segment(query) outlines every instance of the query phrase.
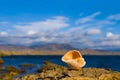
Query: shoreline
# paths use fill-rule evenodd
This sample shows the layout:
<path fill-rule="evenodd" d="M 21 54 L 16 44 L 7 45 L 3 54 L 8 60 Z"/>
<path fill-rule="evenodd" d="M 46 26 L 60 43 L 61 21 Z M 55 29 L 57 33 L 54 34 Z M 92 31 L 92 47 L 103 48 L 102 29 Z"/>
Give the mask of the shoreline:
<path fill-rule="evenodd" d="M 38 80 L 36 79 L 45 80 L 113 80 L 114 77 L 116 80 L 120 80 L 120 72 L 109 70 L 111 69 L 97 68 L 81 68 L 78 70 L 74 70 L 60 65 L 49 62 L 45 62 L 44 64 L 45 65 L 41 67 L 38 71 L 40 73 L 32 74 L 27 74 L 18 78 L 14 79 L 17 80 Z"/>
<path fill-rule="evenodd" d="M 0 57 L 4 57 L 15 56 L 63 56 L 63 55 L 51 54 L 52 55 L 48 54 L 43 54 L 41 55 L 8 55 L 0 56 Z M 86 55 L 88 54 L 82 56 L 120 56 L 120 55 L 101 55 L 103 54 L 99 55 L 88 55 L 90 54 Z"/>
<path fill-rule="evenodd" d="M 23 73 L 20 73 L 25 71 L 20 69 L 19 69 L 13 66 L 7 66 L 5 69 L 1 70 L 0 71 L 3 71 L 4 73 L 3 75 L 1 72 L 0 77 L 1 77 L 0 80 L 40 80 L 38 79 L 43 80 L 106 80 L 104 79 L 109 80 L 113 80 L 114 77 L 116 80 L 120 80 L 120 72 L 118 71 L 114 71 L 109 68 L 101 68 L 91 67 L 87 67 L 81 68 L 77 70 L 72 69 L 68 67 L 59 65 L 58 64 L 47 61 L 45 61 L 44 64 L 42 62 L 42 66 L 38 68 L 36 73 L 26 73 L 23 75 L 19 75 Z M 34 65 L 28 64 L 22 64 L 23 67 L 31 67 Z"/>
<path fill-rule="evenodd" d="M 70 50 L 18 50 L 14 51 L 10 50 L 0 50 L 0 56 L 5 56 L 18 55 L 18 56 L 21 55 L 63 55 Z M 79 52 L 83 55 L 120 55 L 120 52 L 110 51 L 101 51 L 97 50 L 85 49 L 82 49 L 77 51 L 81 51 Z"/>

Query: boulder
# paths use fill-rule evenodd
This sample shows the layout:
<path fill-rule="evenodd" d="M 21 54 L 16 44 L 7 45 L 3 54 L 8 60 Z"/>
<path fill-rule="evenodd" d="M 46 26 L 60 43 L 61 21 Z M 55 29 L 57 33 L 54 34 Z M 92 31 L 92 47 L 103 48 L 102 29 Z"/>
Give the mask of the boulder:
<path fill-rule="evenodd" d="M 24 64 L 21 64 L 18 66 L 23 67 L 34 67 L 36 65 L 32 64 L 26 64 L 28 63 Z"/>
<path fill-rule="evenodd" d="M 2 58 L 0 58 L 0 64 L 4 64 L 4 62 Z"/>
<path fill-rule="evenodd" d="M 20 72 L 20 70 L 13 66 L 6 66 L 6 70 L 10 72 L 17 73 L 19 74 Z"/>

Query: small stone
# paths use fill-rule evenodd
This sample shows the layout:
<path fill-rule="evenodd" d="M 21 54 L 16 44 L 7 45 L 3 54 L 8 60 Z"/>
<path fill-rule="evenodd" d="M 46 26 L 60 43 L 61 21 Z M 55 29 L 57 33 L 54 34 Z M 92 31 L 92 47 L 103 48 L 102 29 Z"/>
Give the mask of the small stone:
<path fill-rule="evenodd" d="M 4 64 L 4 62 L 2 58 L 0 58 L 0 64 Z"/>

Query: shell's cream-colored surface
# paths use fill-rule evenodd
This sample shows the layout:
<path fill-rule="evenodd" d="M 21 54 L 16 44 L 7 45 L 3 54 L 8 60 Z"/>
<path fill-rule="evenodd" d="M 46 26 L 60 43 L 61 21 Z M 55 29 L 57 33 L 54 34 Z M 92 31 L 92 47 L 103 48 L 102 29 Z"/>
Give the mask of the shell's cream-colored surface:
<path fill-rule="evenodd" d="M 66 63 L 73 69 L 78 69 L 84 66 L 85 66 L 86 63 L 80 52 L 76 50 L 72 50 L 68 51 L 62 58 L 62 61 Z"/>

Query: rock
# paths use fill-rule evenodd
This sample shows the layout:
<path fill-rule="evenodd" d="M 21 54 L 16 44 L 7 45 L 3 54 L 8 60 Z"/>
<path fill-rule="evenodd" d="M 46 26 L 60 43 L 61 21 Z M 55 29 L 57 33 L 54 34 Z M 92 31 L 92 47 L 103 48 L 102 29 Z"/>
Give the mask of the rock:
<path fill-rule="evenodd" d="M 40 77 L 45 79 L 46 78 L 54 78 L 52 79 L 60 78 L 64 76 L 65 75 L 63 74 L 67 72 L 67 68 L 56 64 L 54 64 L 50 62 L 44 62 L 44 64 L 46 64 L 37 71 L 41 73 L 37 75 L 42 76 Z M 53 74 L 48 74 L 51 73 Z"/>
<path fill-rule="evenodd" d="M 55 64 L 54 64 L 50 62 L 46 62 L 44 63 L 45 65 L 41 67 L 38 71 L 40 73 L 32 74 L 28 74 L 15 79 L 16 80 L 120 80 L 120 72 L 116 72 L 108 69 L 98 68 L 80 68 L 79 70 L 75 70 L 69 69 L 65 67 Z"/>
<path fill-rule="evenodd" d="M 17 77 L 20 72 L 20 70 L 12 66 L 8 66 L 4 69 L 6 70 L 0 70 L 0 80 L 14 80 L 14 76 L 15 77 L 16 75 Z"/>
<path fill-rule="evenodd" d="M 32 64 L 21 64 L 18 66 L 23 67 L 34 67 L 36 65 Z"/>
<path fill-rule="evenodd" d="M 5 70 L 0 70 L 0 78 L 4 76 L 5 75 L 9 74 L 9 71 Z"/>
<path fill-rule="evenodd" d="M 0 79 L 1 80 L 14 80 L 12 76 L 6 75 Z"/>
<path fill-rule="evenodd" d="M 0 70 L 4 69 L 3 68 L 2 64 L 1 66 L 0 64 Z"/>
<path fill-rule="evenodd" d="M 0 70 L 4 69 L 3 68 L 3 66 L 4 62 L 2 58 L 0 58 Z"/>
<path fill-rule="evenodd" d="M 38 76 L 34 74 L 29 74 L 31 75 L 26 75 L 23 77 L 16 78 L 15 80 L 37 80 L 38 79 L 39 80 L 39 77 Z"/>
<path fill-rule="evenodd" d="M 19 66 L 21 69 L 21 73 L 24 73 L 28 71 L 26 70 L 30 70 L 36 66 L 33 64 L 20 64 Z"/>
<path fill-rule="evenodd" d="M 97 80 L 97 78 L 93 78 L 85 77 L 67 77 L 60 80 Z"/>
<path fill-rule="evenodd" d="M 2 58 L 0 58 L 0 64 L 4 64 L 4 62 Z"/>
<path fill-rule="evenodd" d="M 45 65 L 41 67 L 38 71 L 38 72 L 42 72 L 50 70 L 58 71 L 63 70 L 61 71 L 66 71 L 67 69 L 68 68 L 55 64 L 48 61 L 45 61 L 44 63 Z"/>
<path fill-rule="evenodd" d="M 13 77 L 18 75 L 19 74 L 15 72 L 11 72 L 7 70 L 0 70 L 0 80 L 14 80 L 14 78 Z"/>
<path fill-rule="evenodd" d="M 99 80 L 120 80 L 120 71 L 119 73 L 115 73 L 103 74 L 99 77 Z"/>
<path fill-rule="evenodd" d="M 6 66 L 6 70 L 10 72 L 12 72 L 18 74 L 20 73 L 20 70 L 12 66 Z"/>

